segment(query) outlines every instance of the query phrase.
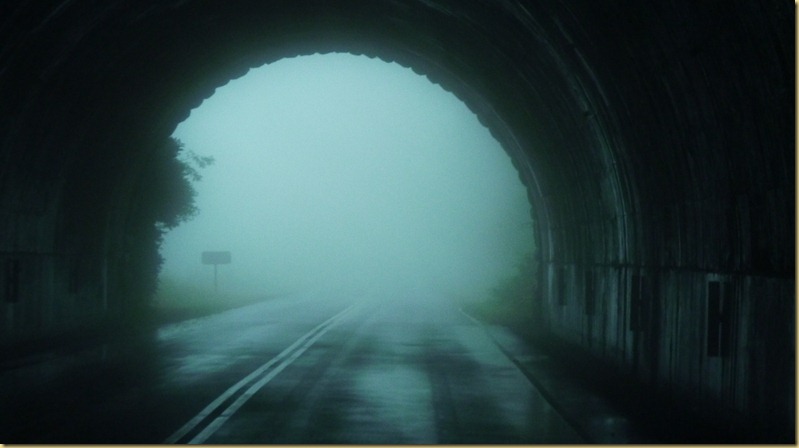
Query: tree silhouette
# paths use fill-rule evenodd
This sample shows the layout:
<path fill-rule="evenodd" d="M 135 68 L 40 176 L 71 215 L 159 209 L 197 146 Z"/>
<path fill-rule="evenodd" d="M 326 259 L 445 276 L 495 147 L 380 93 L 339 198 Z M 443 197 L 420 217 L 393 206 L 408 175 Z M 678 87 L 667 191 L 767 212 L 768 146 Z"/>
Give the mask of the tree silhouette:
<path fill-rule="evenodd" d="M 128 217 L 126 246 L 125 251 L 128 255 L 123 285 L 126 294 L 133 295 L 137 303 L 148 303 L 157 287 L 157 278 L 164 260 L 159 251 L 165 233 L 197 215 L 198 210 L 195 203 L 196 193 L 193 183 L 201 180 L 201 170 L 214 163 L 213 157 L 203 157 L 185 149 L 183 144 L 177 139 L 170 137 L 158 148 L 152 151 L 142 170 L 142 174 L 136 191 L 135 200 Z"/>

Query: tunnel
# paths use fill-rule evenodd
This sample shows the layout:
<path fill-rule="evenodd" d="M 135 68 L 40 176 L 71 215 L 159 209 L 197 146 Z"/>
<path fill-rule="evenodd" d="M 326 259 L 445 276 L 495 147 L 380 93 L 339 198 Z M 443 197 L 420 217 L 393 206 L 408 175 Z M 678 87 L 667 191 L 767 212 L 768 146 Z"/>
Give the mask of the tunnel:
<path fill-rule="evenodd" d="M 7 353 L 23 354 L 68 334 L 123 322 L 146 308 L 141 286 L 157 274 L 136 268 L 142 256 L 132 235 L 143 211 L 136 195 L 147 178 L 147 160 L 183 119 L 219 87 L 261 65 L 289 57 L 337 52 L 368 56 L 408 67 L 454 94 L 472 110 L 510 156 L 526 189 L 534 216 L 539 287 L 525 312 L 538 337 L 576 357 L 612 369 L 621 381 L 639 382 L 648 393 L 672 396 L 686 408 L 756 439 L 795 443 L 795 301 L 794 5 L 787 2 L 713 1 L 614 2 L 538 0 L 475 1 L 427 0 L 255 1 L 170 0 L 52 1 L 6 1 L 0 7 L 1 50 L 0 55 L 0 281 L 2 292 L 0 343 Z"/>

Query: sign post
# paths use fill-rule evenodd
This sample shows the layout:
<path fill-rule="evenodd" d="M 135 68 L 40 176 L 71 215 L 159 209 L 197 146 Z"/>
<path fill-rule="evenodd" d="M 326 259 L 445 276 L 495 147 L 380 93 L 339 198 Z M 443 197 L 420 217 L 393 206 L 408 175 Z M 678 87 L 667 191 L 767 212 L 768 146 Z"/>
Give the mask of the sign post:
<path fill-rule="evenodd" d="M 214 288 L 215 294 L 218 290 L 217 275 L 217 266 L 220 264 L 231 264 L 231 251 L 204 251 L 201 255 L 201 260 L 202 264 L 212 264 L 214 267 Z"/>

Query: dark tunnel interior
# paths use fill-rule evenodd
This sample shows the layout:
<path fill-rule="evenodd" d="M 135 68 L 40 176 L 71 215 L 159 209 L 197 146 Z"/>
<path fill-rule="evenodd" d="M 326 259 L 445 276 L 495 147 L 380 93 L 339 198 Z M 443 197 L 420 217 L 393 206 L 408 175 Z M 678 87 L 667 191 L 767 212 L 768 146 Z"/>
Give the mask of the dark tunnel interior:
<path fill-rule="evenodd" d="M 795 443 L 795 6 L 787 2 L 715 1 L 614 2 L 538 0 L 479 1 L 423 0 L 260 1 L 161 0 L 54 1 L 7 1 L 0 5 L 0 296 L 0 340 L 7 363 L 76 334 L 85 335 L 126 323 L 147 311 L 148 286 L 157 278 L 140 244 L 143 208 L 137 200 L 150 156 L 187 116 L 219 87 L 259 66 L 288 57 L 339 52 L 363 55 L 408 67 L 453 93 L 475 113 L 511 157 L 534 210 L 538 288 L 530 299 L 525 320 L 537 339 L 589 369 L 607 368 L 619 382 L 635 383 L 650 396 L 670 396 L 682 410 L 712 422 L 737 441 Z"/>

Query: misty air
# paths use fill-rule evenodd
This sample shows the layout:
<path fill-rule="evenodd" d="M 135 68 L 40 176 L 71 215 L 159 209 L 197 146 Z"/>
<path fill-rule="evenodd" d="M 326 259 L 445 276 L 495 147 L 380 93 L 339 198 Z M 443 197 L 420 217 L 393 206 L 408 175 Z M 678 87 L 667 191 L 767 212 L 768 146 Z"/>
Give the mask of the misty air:
<path fill-rule="evenodd" d="M 534 248 L 531 215 L 526 191 L 508 155 L 477 118 L 458 98 L 406 67 L 361 56 L 332 54 L 286 59 L 256 69 L 218 89 L 172 135 L 197 154 L 213 157 L 214 163 L 201 171 L 202 180 L 195 183 L 197 216 L 166 234 L 161 250 L 165 260 L 161 274 L 160 302 L 200 300 L 214 291 L 212 267 L 199 263 L 202 251 L 230 251 L 232 264 L 218 266 L 218 301 L 238 301 L 275 295 L 328 291 L 376 296 L 394 292 L 428 291 L 440 297 L 477 300 L 490 296 L 492 289 L 511 275 Z"/>

